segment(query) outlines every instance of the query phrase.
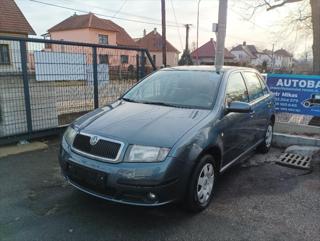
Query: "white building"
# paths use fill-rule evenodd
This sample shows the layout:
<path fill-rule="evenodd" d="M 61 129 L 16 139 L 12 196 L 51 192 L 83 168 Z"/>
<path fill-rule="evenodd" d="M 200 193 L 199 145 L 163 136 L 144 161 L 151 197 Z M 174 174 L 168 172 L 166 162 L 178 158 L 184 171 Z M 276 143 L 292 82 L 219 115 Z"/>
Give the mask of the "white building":
<path fill-rule="evenodd" d="M 231 53 L 235 56 L 237 61 L 242 64 L 245 64 L 255 66 L 262 66 L 265 62 L 266 66 L 271 66 L 272 60 L 272 58 L 269 52 L 270 51 L 265 50 L 261 51 L 254 45 L 247 45 L 246 42 L 242 42 L 244 43 L 233 48 L 232 47 Z"/>
<path fill-rule="evenodd" d="M 289 53 L 289 52 L 284 49 L 280 49 L 274 52 L 274 69 L 281 70 L 285 70 L 289 71 L 292 69 L 293 65 L 293 55 Z"/>

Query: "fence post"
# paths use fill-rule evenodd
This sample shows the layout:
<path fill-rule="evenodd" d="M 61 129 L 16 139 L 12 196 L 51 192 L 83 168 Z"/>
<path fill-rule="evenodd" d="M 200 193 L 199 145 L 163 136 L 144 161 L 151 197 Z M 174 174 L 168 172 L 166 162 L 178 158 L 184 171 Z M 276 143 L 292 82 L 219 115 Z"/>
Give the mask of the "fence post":
<path fill-rule="evenodd" d="M 143 78 L 144 78 L 146 74 L 145 71 L 146 58 L 145 57 L 145 52 L 143 49 L 141 52 L 141 73 L 140 77 Z"/>
<path fill-rule="evenodd" d="M 139 54 L 137 54 L 136 57 L 136 73 L 137 83 L 140 79 L 140 67 L 139 58 Z"/>
<path fill-rule="evenodd" d="M 27 128 L 28 133 L 31 134 L 32 130 L 32 120 L 31 107 L 30 96 L 29 81 L 27 65 L 27 54 L 26 41 L 24 40 L 19 40 L 20 48 L 21 61 L 22 73 L 23 82 L 24 92 L 25 108 L 26 112 Z"/>
<path fill-rule="evenodd" d="M 97 47 L 92 47 L 93 55 L 93 75 L 94 93 L 94 107 L 95 109 L 99 108 L 99 103 L 98 82 L 98 78 L 97 61 Z"/>

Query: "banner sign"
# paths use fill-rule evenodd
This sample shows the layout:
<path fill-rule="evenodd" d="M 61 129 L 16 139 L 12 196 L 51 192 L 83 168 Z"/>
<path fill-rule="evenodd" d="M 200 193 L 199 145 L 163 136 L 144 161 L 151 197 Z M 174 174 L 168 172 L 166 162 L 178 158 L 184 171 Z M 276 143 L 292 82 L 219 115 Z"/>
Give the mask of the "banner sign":
<path fill-rule="evenodd" d="M 275 94 L 276 100 L 276 111 L 281 112 L 286 112 L 305 115 L 320 116 L 320 76 L 299 75 L 279 74 L 268 74 L 267 79 L 267 84 L 271 91 Z"/>

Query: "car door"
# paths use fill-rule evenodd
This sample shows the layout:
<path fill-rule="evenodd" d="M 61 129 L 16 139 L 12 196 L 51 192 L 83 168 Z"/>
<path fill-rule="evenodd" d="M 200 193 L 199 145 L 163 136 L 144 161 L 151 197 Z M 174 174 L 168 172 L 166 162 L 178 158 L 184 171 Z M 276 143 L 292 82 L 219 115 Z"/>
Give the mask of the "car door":
<path fill-rule="evenodd" d="M 246 86 L 248 91 L 249 99 L 252 110 L 251 117 L 249 121 L 251 130 L 250 131 L 253 137 L 251 145 L 255 144 L 264 137 L 267 125 L 269 121 L 269 110 L 271 102 L 270 94 L 266 86 L 262 80 L 256 72 L 252 71 L 246 71 L 242 73 L 244 77 Z"/>
<path fill-rule="evenodd" d="M 224 161 L 223 165 L 226 165 L 231 162 L 248 148 L 248 143 L 252 142 L 252 137 L 250 134 L 251 129 L 249 121 L 251 117 L 249 113 L 240 113 L 226 112 L 222 120 L 223 122 L 223 133 L 224 155 Z M 228 79 L 225 97 L 225 108 L 233 101 L 249 102 L 248 95 L 244 80 L 240 72 L 234 72 L 230 74 Z"/>

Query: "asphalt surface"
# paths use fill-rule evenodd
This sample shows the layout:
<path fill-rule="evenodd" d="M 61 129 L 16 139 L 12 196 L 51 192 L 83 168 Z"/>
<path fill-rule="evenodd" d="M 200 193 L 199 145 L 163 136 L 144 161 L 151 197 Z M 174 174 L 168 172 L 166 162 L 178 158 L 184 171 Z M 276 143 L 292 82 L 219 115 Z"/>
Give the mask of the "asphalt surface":
<path fill-rule="evenodd" d="M 199 214 L 191 214 L 185 211 L 178 205 L 172 205 L 160 208 L 140 208 L 114 204 L 86 195 L 66 184 L 60 174 L 57 158 L 58 144 L 50 144 L 48 150 L 39 151 L 7 157 L 0 159 L 0 241 L 45 241 L 120 240 L 242 240 L 320 240 L 320 160 L 313 160 L 313 173 L 302 170 L 293 169 L 276 165 L 274 162 L 283 150 L 274 149 L 267 155 L 254 155 L 248 160 L 233 167 L 221 177 L 215 191 L 215 198 L 207 210 Z"/>

